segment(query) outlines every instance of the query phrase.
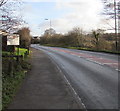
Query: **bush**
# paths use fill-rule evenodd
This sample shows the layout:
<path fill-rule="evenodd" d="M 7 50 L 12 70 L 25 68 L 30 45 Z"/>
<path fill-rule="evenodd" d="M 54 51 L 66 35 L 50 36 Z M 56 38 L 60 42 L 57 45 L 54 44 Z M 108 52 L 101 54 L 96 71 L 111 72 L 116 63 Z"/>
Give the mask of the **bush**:
<path fill-rule="evenodd" d="M 2 90 L 2 103 L 3 109 L 6 109 L 8 105 L 11 101 L 20 85 L 22 81 L 25 76 L 25 72 L 26 74 L 27 70 L 30 70 L 30 62 L 29 64 L 26 60 L 22 60 L 22 58 L 19 62 L 17 61 L 13 58 L 9 58 L 3 57 L 2 60 L 2 80 L 3 82 L 2 87 L 3 85 Z"/>

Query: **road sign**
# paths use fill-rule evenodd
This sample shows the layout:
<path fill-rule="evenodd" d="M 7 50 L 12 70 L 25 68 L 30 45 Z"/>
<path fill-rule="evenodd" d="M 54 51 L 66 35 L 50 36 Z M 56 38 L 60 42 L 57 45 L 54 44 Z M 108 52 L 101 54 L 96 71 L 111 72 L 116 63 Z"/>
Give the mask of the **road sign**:
<path fill-rule="evenodd" d="M 19 37 L 19 35 L 17 34 L 11 34 L 13 35 L 8 35 L 7 38 L 7 45 L 19 45 L 19 40 L 20 42 Z"/>

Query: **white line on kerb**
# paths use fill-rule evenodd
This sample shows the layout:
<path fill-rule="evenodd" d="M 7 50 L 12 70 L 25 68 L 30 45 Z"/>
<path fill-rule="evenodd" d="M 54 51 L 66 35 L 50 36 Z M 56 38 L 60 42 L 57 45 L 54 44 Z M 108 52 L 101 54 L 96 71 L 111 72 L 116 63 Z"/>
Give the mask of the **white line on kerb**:
<path fill-rule="evenodd" d="M 120 70 L 119 69 L 115 69 L 115 70 L 120 72 Z"/>
<path fill-rule="evenodd" d="M 82 104 L 82 105 L 85 109 L 87 111 L 86 107 L 79 96 L 78 95 L 68 80 L 65 75 L 63 75 L 65 80 L 66 80 L 67 83 L 70 87 L 78 99 Z M 60 72 L 62 72 L 58 65 L 56 64 L 57 67 Z"/>
<path fill-rule="evenodd" d="M 99 63 L 101 62 L 93 61 L 96 63 L 101 65 L 105 65 L 101 63 Z"/>
<path fill-rule="evenodd" d="M 78 100 L 82 103 L 82 105 L 86 111 L 87 111 L 86 107 L 79 96 L 78 95 L 77 93 L 72 86 L 64 74 L 63 76 L 67 83 L 70 87 L 76 96 Z M 59 71 L 62 72 L 58 65 L 56 64 Z M 62 68 L 63 68 L 63 67 L 62 66 Z"/>
<path fill-rule="evenodd" d="M 87 111 L 86 106 L 83 104 L 81 99 L 76 92 L 68 80 L 64 74 L 64 77 L 68 85 L 70 86 L 74 93 L 82 104 L 83 106 L 86 110 Z"/>

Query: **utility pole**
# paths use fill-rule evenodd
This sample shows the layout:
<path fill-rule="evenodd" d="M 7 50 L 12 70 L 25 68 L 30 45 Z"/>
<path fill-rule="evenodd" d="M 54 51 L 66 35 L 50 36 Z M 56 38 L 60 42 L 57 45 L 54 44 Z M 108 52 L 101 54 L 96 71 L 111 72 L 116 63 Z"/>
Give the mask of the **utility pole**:
<path fill-rule="evenodd" d="M 51 19 L 50 21 L 50 30 L 51 28 Z"/>
<path fill-rule="evenodd" d="M 116 0 L 114 0 L 114 11 L 115 23 L 115 42 L 116 52 L 118 49 L 118 45 L 117 32 L 117 18 L 116 5 Z"/>
<path fill-rule="evenodd" d="M 50 20 L 50 38 L 51 36 L 51 18 Z"/>

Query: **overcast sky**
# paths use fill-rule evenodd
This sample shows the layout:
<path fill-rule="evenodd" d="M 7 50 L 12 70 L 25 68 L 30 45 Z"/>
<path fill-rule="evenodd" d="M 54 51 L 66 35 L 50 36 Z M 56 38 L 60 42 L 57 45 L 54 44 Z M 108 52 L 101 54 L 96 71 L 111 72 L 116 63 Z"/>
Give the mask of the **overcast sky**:
<path fill-rule="evenodd" d="M 102 0 L 21 0 L 25 2 L 21 11 L 21 13 L 23 16 L 24 20 L 28 22 L 28 24 L 31 30 L 31 34 L 34 35 L 40 35 L 44 33 L 44 30 L 50 27 L 50 19 L 52 28 L 56 30 L 57 33 L 66 33 L 71 30 L 75 27 L 79 27 L 83 29 L 85 31 L 90 31 L 93 29 L 101 28 L 105 28 L 105 25 L 107 25 L 105 20 L 103 20 L 104 18 L 104 16 L 99 13 L 101 13 L 103 9 L 103 5 L 101 1 Z M 47 19 L 49 20 L 44 20 Z"/>

